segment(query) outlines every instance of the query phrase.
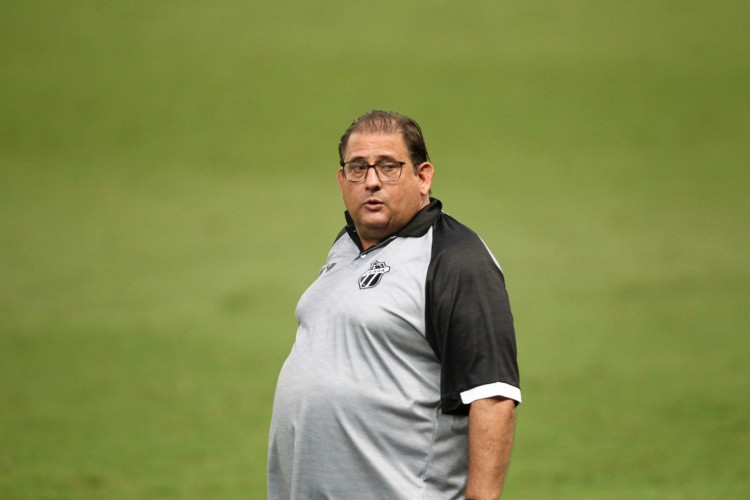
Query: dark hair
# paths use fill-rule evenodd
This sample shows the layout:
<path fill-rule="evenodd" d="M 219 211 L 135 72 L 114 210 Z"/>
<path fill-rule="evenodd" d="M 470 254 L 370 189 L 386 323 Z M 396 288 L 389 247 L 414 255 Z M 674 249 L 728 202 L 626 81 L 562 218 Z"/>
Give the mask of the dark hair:
<path fill-rule="evenodd" d="M 403 138 L 410 155 L 411 162 L 416 166 L 424 162 L 429 161 L 429 157 L 421 129 L 415 120 L 395 112 L 379 110 L 372 110 L 356 119 L 348 128 L 342 136 L 339 145 L 339 153 L 340 161 L 344 161 L 344 156 L 350 136 L 354 133 L 377 133 L 384 134 L 399 133 Z"/>

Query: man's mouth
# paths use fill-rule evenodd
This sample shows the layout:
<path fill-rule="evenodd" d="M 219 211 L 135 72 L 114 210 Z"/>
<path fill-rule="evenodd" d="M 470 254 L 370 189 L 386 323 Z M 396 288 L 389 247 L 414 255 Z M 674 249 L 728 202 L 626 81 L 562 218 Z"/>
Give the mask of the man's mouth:
<path fill-rule="evenodd" d="M 375 209 L 379 208 L 383 206 L 383 202 L 379 200 L 375 199 L 368 199 L 364 204 L 364 206 L 370 209 Z"/>

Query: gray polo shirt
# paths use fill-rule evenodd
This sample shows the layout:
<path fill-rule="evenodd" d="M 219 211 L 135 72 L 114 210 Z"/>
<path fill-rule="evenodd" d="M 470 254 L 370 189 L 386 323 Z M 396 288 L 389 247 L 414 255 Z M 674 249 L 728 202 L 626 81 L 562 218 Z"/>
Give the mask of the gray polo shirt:
<path fill-rule="evenodd" d="M 513 322 L 501 269 L 479 236 L 443 212 L 439 201 L 434 199 L 401 231 L 364 252 L 349 215 L 347 227 L 339 234 L 317 279 L 300 298 L 296 311 L 299 326 L 294 346 L 280 373 L 275 396 L 269 443 L 268 499 L 462 499 L 467 469 L 467 413 L 472 400 L 501 395 L 521 402 Z"/>

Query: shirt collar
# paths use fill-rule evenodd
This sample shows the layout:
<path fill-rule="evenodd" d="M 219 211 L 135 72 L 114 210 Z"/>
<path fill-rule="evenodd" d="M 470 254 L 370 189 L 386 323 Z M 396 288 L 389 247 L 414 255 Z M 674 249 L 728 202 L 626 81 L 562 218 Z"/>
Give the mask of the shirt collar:
<path fill-rule="evenodd" d="M 401 237 L 421 237 L 428 231 L 442 211 L 442 205 L 441 201 L 435 198 L 430 198 L 429 204 L 418 211 L 408 224 L 396 233 L 384 239 L 388 239 L 392 236 Z M 344 229 L 361 250 L 362 247 L 361 242 L 358 235 L 352 218 L 348 211 L 344 213 L 347 224 Z"/>

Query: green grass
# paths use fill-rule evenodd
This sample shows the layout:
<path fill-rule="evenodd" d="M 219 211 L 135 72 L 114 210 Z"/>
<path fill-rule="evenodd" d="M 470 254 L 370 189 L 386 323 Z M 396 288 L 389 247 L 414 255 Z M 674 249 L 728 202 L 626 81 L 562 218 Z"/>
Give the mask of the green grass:
<path fill-rule="evenodd" d="M 749 202 L 748 7 L 744 2 L 474 2 L 288 3 L 268 2 L 27 2 L 0 7 L 0 391 L 0 498 L 264 498 L 266 437 L 276 375 L 294 339 L 296 299 L 315 276 L 342 221 L 343 208 L 335 181 L 337 139 L 351 120 L 372 107 L 401 110 L 422 123 L 437 172 L 433 189 L 450 213 L 480 232 L 504 266 L 517 323 L 524 398 L 505 498 L 666 499 L 750 497 L 745 461 L 750 442 L 750 372 L 746 367 L 750 321 Z"/>

